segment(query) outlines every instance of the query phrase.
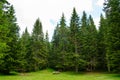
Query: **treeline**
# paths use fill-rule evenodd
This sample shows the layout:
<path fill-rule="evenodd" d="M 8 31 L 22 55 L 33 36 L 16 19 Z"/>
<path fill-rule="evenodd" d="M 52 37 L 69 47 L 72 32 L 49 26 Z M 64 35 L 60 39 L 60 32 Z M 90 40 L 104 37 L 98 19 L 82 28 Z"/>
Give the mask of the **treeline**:
<path fill-rule="evenodd" d="M 107 0 L 104 4 L 105 17 L 101 14 L 100 18 L 100 22 L 99 29 L 97 30 L 93 19 L 91 15 L 87 16 L 87 15 L 84 10 L 82 17 L 80 18 L 74 7 L 71 17 L 69 25 L 66 25 L 66 22 L 64 14 L 62 14 L 61 18 L 56 27 L 54 31 L 53 37 L 51 42 L 49 42 L 48 32 L 46 32 L 45 36 L 42 30 L 42 24 L 40 20 L 39 21 L 39 17 L 34 24 L 32 33 L 31 34 L 27 31 L 27 27 L 20 38 L 19 33 L 19 27 L 16 22 L 16 18 L 14 14 L 14 10 L 13 6 L 9 4 L 6 0 L 1 0 L 0 3 L 0 72 L 3 73 L 7 74 L 11 71 L 25 72 L 36 71 L 46 68 L 52 68 L 58 70 L 64 71 L 71 70 L 76 72 L 83 71 L 102 71 L 115 72 L 119 72 L 120 70 L 120 22 L 119 24 L 120 18 L 120 1 L 118 0 Z"/>

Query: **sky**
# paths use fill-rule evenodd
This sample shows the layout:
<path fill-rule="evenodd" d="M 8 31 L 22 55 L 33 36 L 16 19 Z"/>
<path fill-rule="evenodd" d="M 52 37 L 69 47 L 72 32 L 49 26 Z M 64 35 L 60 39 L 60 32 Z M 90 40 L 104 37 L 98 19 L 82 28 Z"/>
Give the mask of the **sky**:
<path fill-rule="evenodd" d="M 82 17 L 83 10 L 84 12 L 85 10 L 88 15 L 92 15 L 92 16 L 94 19 L 95 24 L 98 28 L 99 24 L 99 22 L 101 13 L 104 13 L 102 12 L 103 6 L 103 4 L 104 0 L 8 0 L 8 2 L 9 2 L 13 5 L 15 10 L 15 14 L 17 18 L 17 22 L 20 27 L 20 34 L 22 34 L 22 33 L 25 29 L 27 27 L 29 32 L 32 33 L 33 26 L 37 18 L 39 18 L 42 23 L 43 27 L 43 31 L 45 34 L 47 30 L 48 31 L 50 40 L 52 39 L 52 36 L 55 28 L 58 22 L 59 22 L 62 15 L 62 13 L 64 13 L 66 21 L 69 27 L 69 23 L 74 6 L 75 7 L 78 14 L 79 14 L 80 18 Z"/>

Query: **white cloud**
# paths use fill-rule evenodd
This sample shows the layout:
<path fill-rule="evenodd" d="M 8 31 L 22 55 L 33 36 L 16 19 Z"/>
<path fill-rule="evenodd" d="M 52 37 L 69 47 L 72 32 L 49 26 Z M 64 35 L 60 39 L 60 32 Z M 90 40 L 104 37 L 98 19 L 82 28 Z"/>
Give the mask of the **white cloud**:
<path fill-rule="evenodd" d="M 98 0 L 96 4 L 97 5 L 101 7 L 103 7 L 104 0 Z"/>
<path fill-rule="evenodd" d="M 64 13 L 67 20 L 67 22 L 70 18 L 72 11 L 73 7 L 75 7 L 77 11 L 80 11 L 77 13 L 81 13 L 84 9 L 87 12 L 89 12 L 93 10 L 92 1 L 93 0 L 7 0 L 12 4 L 13 4 L 14 7 L 16 12 L 17 20 L 18 23 L 21 29 L 21 32 L 24 31 L 24 30 L 27 25 L 29 32 L 32 32 L 33 25 L 36 19 L 39 17 L 42 22 L 43 26 L 44 33 L 45 33 L 47 29 L 50 36 L 50 39 L 53 33 L 54 29 L 54 28 L 59 20 L 62 14 L 63 13 Z M 55 22 L 57 23 L 53 25 L 51 22 L 51 20 Z"/>

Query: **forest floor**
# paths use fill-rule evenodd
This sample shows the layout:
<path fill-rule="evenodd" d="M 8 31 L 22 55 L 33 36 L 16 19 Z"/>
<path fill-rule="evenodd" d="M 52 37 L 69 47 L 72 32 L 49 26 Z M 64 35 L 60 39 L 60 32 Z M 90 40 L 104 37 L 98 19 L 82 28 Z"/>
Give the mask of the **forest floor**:
<path fill-rule="evenodd" d="M 109 73 L 108 75 L 108 73 L 94 72 L 84 72 L 80 73 L 70 72 L 61 72 L 58 74 L 53 74 L 54 71 L 50 69 L 46 69 L 46 70 L 39 71 L 37 72 L 23 73 L 17 73 L 13 75 L 0 75 L 0 80 L 120 80 L 120 74 L 113 74 Z"/>

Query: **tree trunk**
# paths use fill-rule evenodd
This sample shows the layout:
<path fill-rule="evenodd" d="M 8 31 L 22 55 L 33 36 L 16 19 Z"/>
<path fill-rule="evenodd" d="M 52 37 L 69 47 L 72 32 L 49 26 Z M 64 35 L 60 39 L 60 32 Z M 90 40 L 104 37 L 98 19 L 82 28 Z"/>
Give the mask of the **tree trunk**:
<path fill-rule="evenodd" d="M 75 72 L 78 73 L 78 65 L 76 65 L 75 68 Z"/>
<path fill-rule="evenodd" d="M 108 72 L 112 71 L 110 69 L 110 64 L 108 59 L 107 62 L 107 66 Z"/>
<path fill-rule="evenodd" d="M 77 41 L 75 37 L 75 54 L 78 54 L 77 45 Z M 76 74 L 78 71 L 78 66 L 79 68 L 78 64 L 79 64 L 78 62 L 75 66 L 75 68 Z M 76 58 L 76 63 L 78 59 L 78 55 Z"/>
<path fill-rule="evenodd" d="M 107 52 L 106 54 L 107 66 L 108 72 L 112 71 L 110 69 L 110 63 L 109 58 Z"/>

